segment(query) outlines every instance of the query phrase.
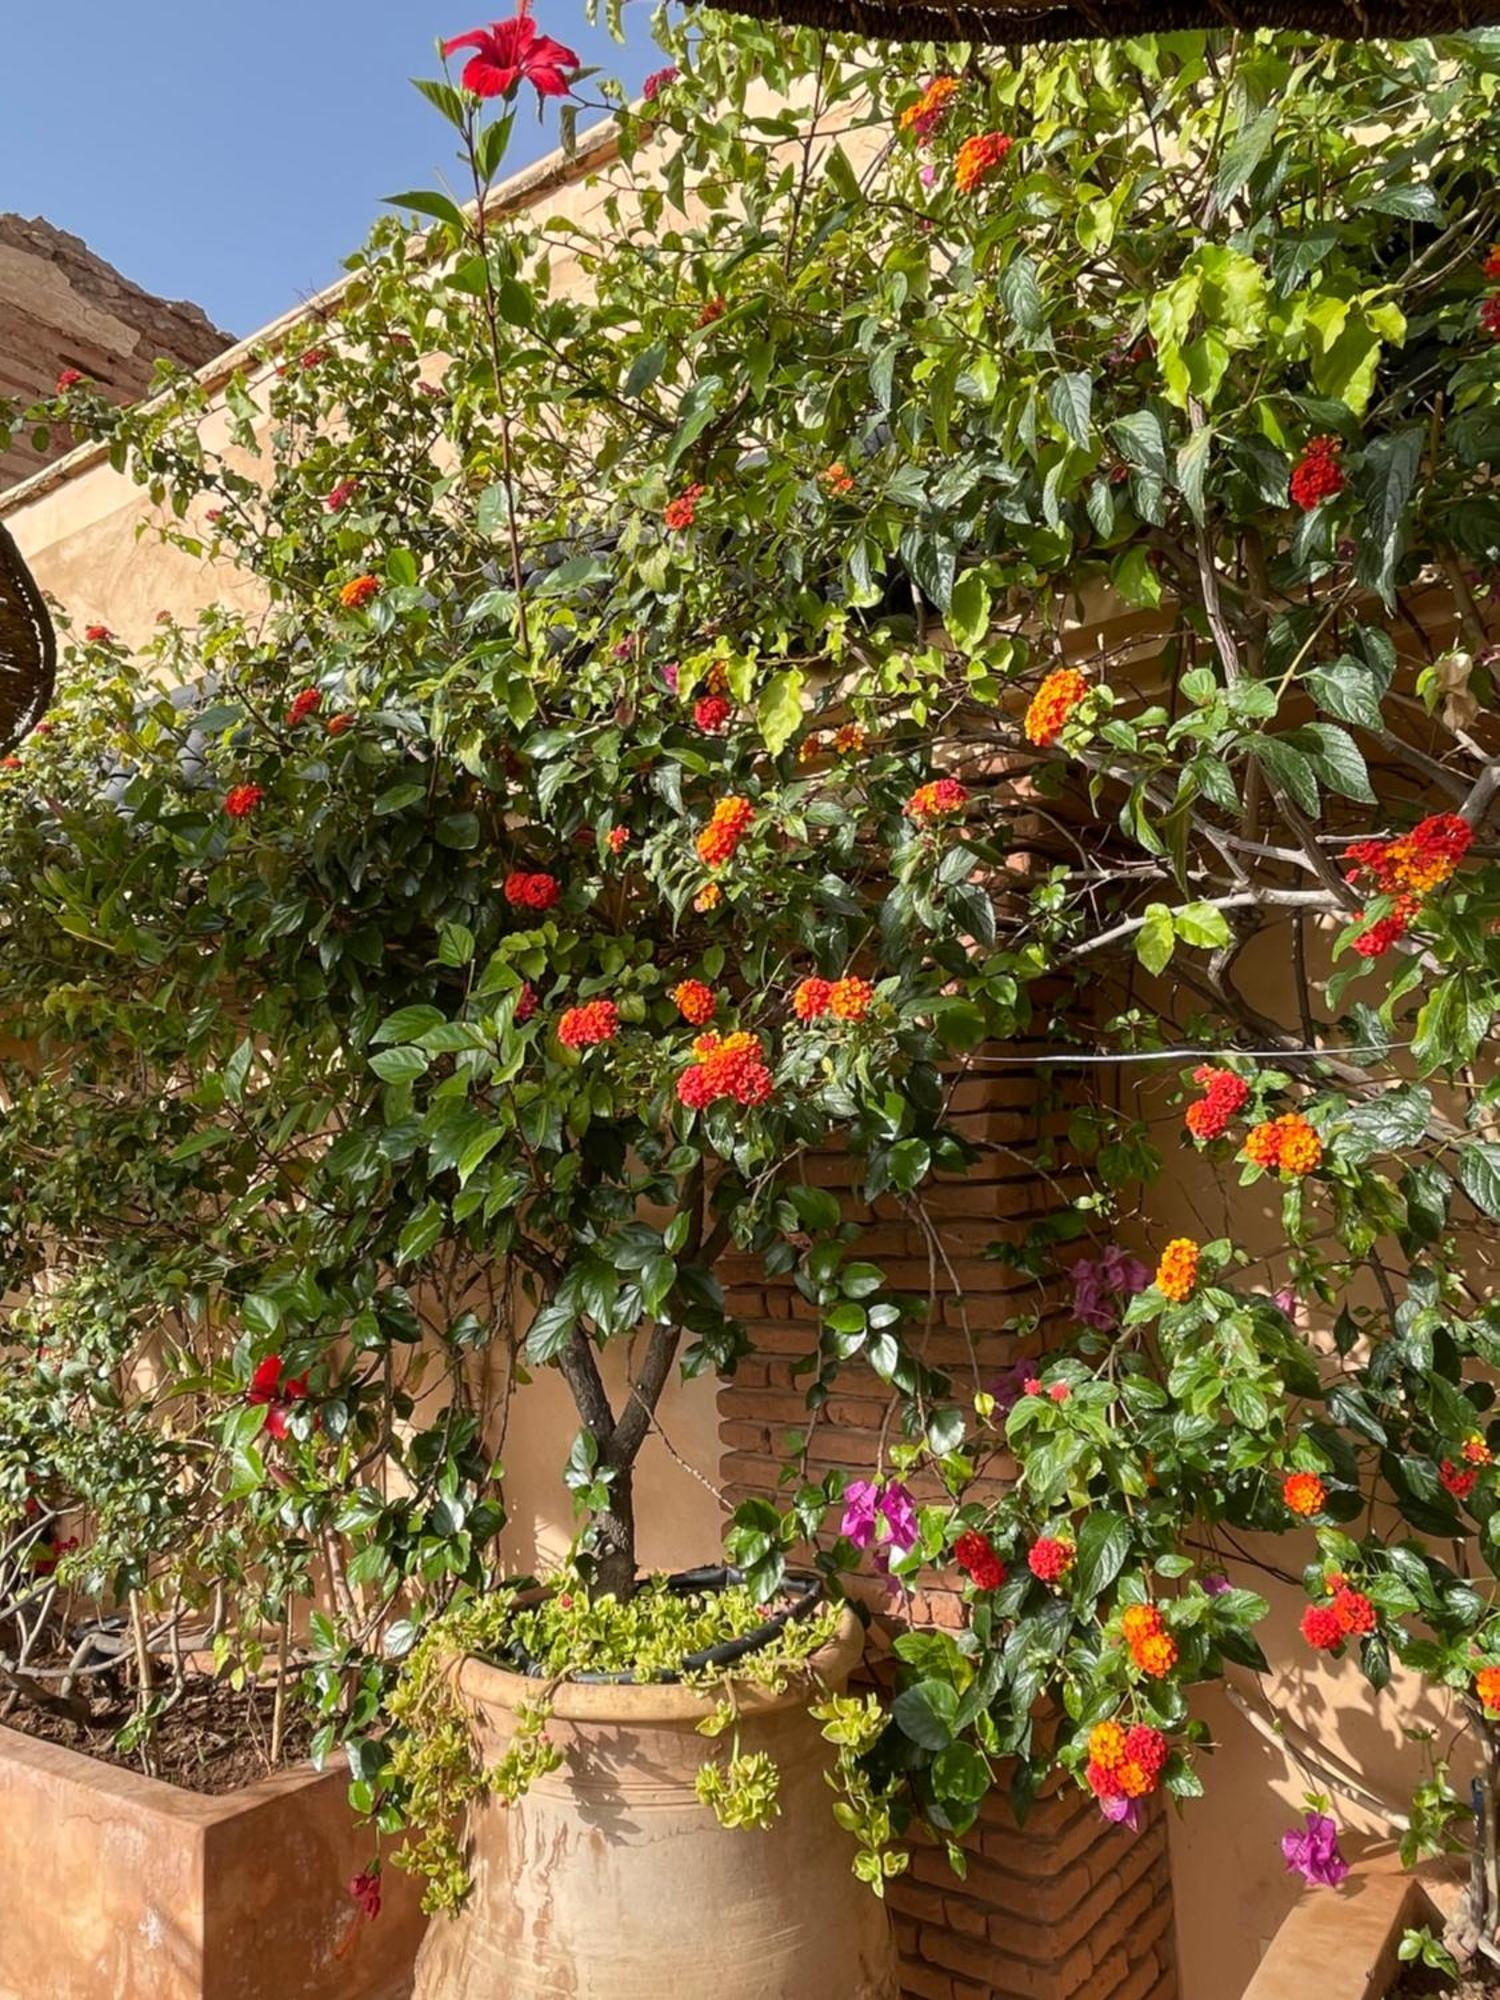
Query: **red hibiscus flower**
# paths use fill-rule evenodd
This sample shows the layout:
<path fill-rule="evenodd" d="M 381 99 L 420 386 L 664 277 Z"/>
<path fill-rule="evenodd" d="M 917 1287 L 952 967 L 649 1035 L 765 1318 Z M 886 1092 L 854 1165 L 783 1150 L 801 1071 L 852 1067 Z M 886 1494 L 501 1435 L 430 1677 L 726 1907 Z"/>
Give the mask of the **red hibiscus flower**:
<path fill-rule="evenodd" d="M 292 1405 L 308 1395 L 308 1374 L 283 1380 L 283 1360 L 278 1354 L 266 1357 L 257 1365 L 246 1393 L 246 1402 L 252 1406 L 264 1406 L 267 1410 L 265 1427 L 268 1434 L 279 1440 L 287 1438 L 289 1427 L 288 1421 Z"/>
<path fill-rule="evenodd" d="M 445 59 L 462 48 L 476 51 L 463 70 L 463 87 L 483 99 L 510 95 L 523 80 L 531 83 L 541 97 L 560 97 L 569 94 L 569 72 L 580 67 L 577 54 L 548 36 L 539 35 L 529 16 L 529 0 L 521 0 L 516 17 L 452 38 L 441 46 Z"/>

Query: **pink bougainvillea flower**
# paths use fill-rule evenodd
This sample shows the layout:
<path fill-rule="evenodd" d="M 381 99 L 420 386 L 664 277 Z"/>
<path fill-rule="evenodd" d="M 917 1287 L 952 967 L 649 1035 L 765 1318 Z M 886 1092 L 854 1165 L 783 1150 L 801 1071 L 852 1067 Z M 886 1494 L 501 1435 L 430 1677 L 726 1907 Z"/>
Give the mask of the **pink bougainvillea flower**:
<path fill-rule="evenodd" d="M 669 66 L 652 73 L 646 77 L 642 86 L 642 95 L 646 102 L 654 102 L 663 90 L 680 80 L 681 72 L 676 66 Z"/>
<path fill-rule="evenodd" d="M 913 1496 L 899 1480 L 880 1482 L 856 1479 L 846 1485 L 840 1532 L 861 1549 L 870 1549 L 883 1523 L 884 1539 L 897 1554 L 904 1555 L 915 1545 L 919 1531 Z"/>
<path fill-rule="evenodd" d="M 1281 1848 L 1288 1870 L 1300 1873 L 1308 1883 L 1320 1886 L 1338 1887 L 1349 1873 L 1349 1865 L 1339 1850 L 1337 1824 L 1327 1815 L 1308 1811 L 1303 1829 L 1290 1830 L 1281 1837 Z"/>
<path fill-rule="evenodd" d="M 539 34 L 530 16 L 530 0 L 522 0 L 514 18 L 454 37 L 441 44 L 445 59 L 463 48 L 475 51 L 463 70 L 462 81 L 465 88 L 483 99 L 510 95 L 522 81 L 531 83 L 541 97 L 566 97 L 570 88 L 570 73 L 579 68 L 578 54 L 550 37 Z"/>
<path fill-rule="evenodd" d="M 1102 1816 L 1112 1824 L 1123 1825 L 1132 1833 L 1139 1832 L 1141 1821 L 1138 1801 L 1120 1793 L 1120 1795 L 1101 1798 L 1097 1801 Z"/>
<path fill-rule="evenodd" d="M 84 380 L 81 370 L 67 368 L 62 371 L 57 378 L 56 389 L 59 394 L 64 394 Z"/>
<path fill-rule="evenodd" d="M 844 1507 L 839 1531 L 858 1548 L 868 1549 L 874 1540 L 879 1489 L 875 1482 L 857 1479 L 850 1482 L 844 1490 Z"/>

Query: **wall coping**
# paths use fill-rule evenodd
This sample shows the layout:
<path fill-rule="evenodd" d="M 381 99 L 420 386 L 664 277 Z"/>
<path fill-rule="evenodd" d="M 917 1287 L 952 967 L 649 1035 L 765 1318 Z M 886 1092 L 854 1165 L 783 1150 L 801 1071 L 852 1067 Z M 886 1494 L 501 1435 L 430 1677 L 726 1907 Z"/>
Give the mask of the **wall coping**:
<path fill-rule="evenodd" d="M 1384 2000 L 1397 1968 L 1396 1952 L 1404 1929 L 1443 1921 L 1425 1882 L 1404 1870 L 1393 1852 L 1356 1862 L 1340 1890 L 1309 1888 L 1284 1919 L 1242 2000 L 1306 2000 L 1315 1993 L 1319 2000 Z"/>
<path fill-rule="evenodd" d="M 0 1789 L 5 1785 L 7 1772 L 32 1773 L 72 1787 L 96 1799 L 103 1797 L 135 1814 L 178 1822 L 188 1828 L 206 1829 L 256 1810 L 284 1796 L 332 1782 L 343 1788 L 348 1776 L 340 1767 L 318 1769 L 307 1763 L 275 1772 L 231 1792 L 213 1795 L 197 1793 L 0 1724 Z"/>

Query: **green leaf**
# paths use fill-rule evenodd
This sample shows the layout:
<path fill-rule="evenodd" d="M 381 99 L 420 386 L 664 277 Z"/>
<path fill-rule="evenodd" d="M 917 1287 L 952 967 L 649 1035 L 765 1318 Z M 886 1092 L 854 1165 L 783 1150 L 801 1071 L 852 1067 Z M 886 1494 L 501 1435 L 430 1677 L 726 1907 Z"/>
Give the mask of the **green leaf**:
<path fill-rule="evenodd" d="M 1047 392 L 1048 407 L 1064 434 L 1081 448 L 1087 449 L 1090 441 L 1093 379 L 1086 371 L 1061 375 L 1054 379 Z"/>
<path fill-rule="evenodd" d="M 1167 449 L 1160 422 L 1151 410 L 1138 410 L 1116 420 L 1109 427 L 1110 435 L 1130 465 L 1165 484 L 1168 474 Z"/>
<path fill-rule="evenodd" d="M 764 688 L 757 706 L 757 721 L 765 744 L 772 755 L 779 755 L 796 733 L 802 721 L 804 676 L 799 668 L 789 668 L 774 674 Z"/>
<path fill-rule="evenodd" d="M 447 1017 L 439 1008 L 425 1004 L 414 1004 L 397 1010 L 383 1021 L 371 1039 L 376 1045 L 415 1041 L 435 1027 L 445 1024 Z"/>
<path fill-rule="evenodd" d="M 1211 949 L 1223 947 L 1230 942 L 1232 933 L 1224 913 L 1209 903 L 1200 901 L 1183 906 L 1175 912 L 1173 920 L 1176 934 L 1183 942 L 1196 947 Z"/>
<path fill-rule="evenodd" d="M 1500 1145 L 1487 1142 L 1472 1142 L 1460 1146 L 1457 1153 L 1457 1177 L 1462 1188 L 1476 1208 L 1492 1219 L 1500 1219 Z"/>
<path fill-rule="evenodd" d="M 636 356 L 625 381 L 624 392 L 628 397 L 636 398 L 641 396 L 657 382 L 664 370 L 668 357 L 668 350 L 665 342 L 656 342 Z"/>
<path fill-rule="evenodd" d="M 1205 511 L 1205 487 L 1210 458 L 1213 434 L 1211 426 L 1198 427 L 1178 452 L 1176 470 L 1178 485 L 1195 520 L 1203 520 Z"/>
<path fill-rule="evenodd" d="M 1329 790 L 1364 803 L 1373 803 L 1375 799 L 1364 758 L 1348 732 L 1336 723 L 1311 723 L 1303 726 L 1282 739 L 1303 754 L 1315 775 Z"/>
<path fill-rule="evenodd" d="M 430 1065 L 431 1058 L 419 1048 L 407 1046 L 382 1049 L 370 1059 L 370 1066 L 385 1082 L 398 1085 L 412 1081 L 425 1074 Z"/>
<path fill-rule="evenodd" d="M 462 923 L 448 922 L 443 924 L 440 936 L 438 957 L 441 964 L 453 968 L 460 968 L 470 963 L 474 955 L 476 941 L 473 932 Z"/>
<path fill-rule="evenodd" d="M 245 1327 L 252 1332 L 263 1336 L 273 1334 L 281 1323 L 281 1313 L 276 1301 L 266 1294 L 252 1293 L 243 1298 L 240 1307 L 240 1318 Z"/>
<path fill-rule="evenodd" d="M 1376 590 L 1389 609 L 1395 606 L 1394 577 L 1403 550 L 1406 511 L 1416 481 L 1425 439 L 1425 429 L 1413 427 L 1377 437 L 1366 450 L 1355 483 L 1365 511 L 1365 530 L 1359 541 L 1355 570 L 1359 580 Z"/>
<path fill-rule="evenodd" d="M 527 1360 L 534 1365 L 542 1365 L 555 1359 L 567 1344 L 577 1326 L 576 1316 L 571 1308 L 558 1302 L 550 1302 L 536 1313 L 527 1332 L 525 1351 Z"/>
<path fill-rule="evenodd" d="M 1284 738 L 1259 735 L 1250 740 L 1250 752 L 1262 766 L 1275 787 L 1283 791 L 1308 814 L 1315 814 L 1319 811 L 1320 796 L 1316 775 L 1306 756 Z"/>
<path fill-rule="evenodd" d="M 932 1783 L 939 1796 L 966 1806 L 976 1805 L 988 1794 L 991 1782 L 989 1768 L 983 1756 L 968 1742 L 955 1742 L 940 1752 L 932 1767 Z"/>
<path fill-rule="evenodd" d="M 510 519 L 510 497 L 504 482 L 495 482 L 481 490 L 476 507 L 476 524 L 479 534 L 488 539 L 501 539 L 508 535 Z"/>
<path fill-rule="evenodd" d="M 451 850 L 468 851 L 478 847 L 481 829 L 478 817 L 471 812 L 448 815 L 437 824 L 435 835 L 438 844 Z"/>
<path fill-rule="evenodd" d="M 1036 265 L 1024 252 L 1014 256 L 1001 274 L 998 287 L 1000 299 L 1019 329 L 1027 335 L 1039 332 L 1044 324 L 1042 293 Z"/>
<path fill-rule="evenodd" d="M 977 651 L 989 630 L 992 594 L 979 572 L 971 570 L 964 573 L 954 584 L 945 621 L 948 634 L 959 647 L 970 653 Z"/>
<path fill-rule="evenodd" d="M 1175 947 L 1176 934 L 1172 910 L 1166 904 L 1157 902 L 1148 906 L 1143 924 L 1136 937 L 1136 954 L 1140 963 L 1153 975 L 1159 975 L 1170 961 Z"/>
<path fill-rule="evenodd" d="M 1132 1544 L 1132 1533 L 1128 1520 L 1108 1509 L 1094 1508 L 1086 1515 L 1079 1534 L 1074 1579 L 1075 1588 L 1086 1602 L 1091 1602 L 1112 1584 L 1120 1574 Z"/>
<path fill-rule="evenodd" d="M 418 213 L 448 225 L 461 235 L 465 229 L 465 220 L 462 210 L 449 196 L 434 190 L 414 190 L 382 198 L 383 204 Z"/>
<path fill-rule="evenodd" d="M 1214 188 L 1216 204 L 1223 208 L 1250 179 L 1266 152 L 1274 135 L 1280 114 L 1280 104 L 1273 102 L 1256 117 L 1252 123 L 1238 133 L 1224 151 Z"/>
<path fill-rule="evenodd" d="M 953 1728 L 958 1706 L 958 1696 L 953 1687 L 944 1681 L 926 1679 L 903 1691 L 892 1703 L 892 1715 L 898 1726 L 909 1739 L 921 1748 L 936 1752 L 947 1748 L 953 1737 Z"/>
<path fill-rule="evenodd" d="M 1356 198 L 1353 204 L 1356 208 L 1426 223 L 1441 223 L 1443 216 L 1442 208 L 1430 184 L 1407 181 L 1386 184 L 1365 195 Z"/>
<path fill-rule="evenodd" d="M 387 815 L 402 811 L 426 797 L 426 785 L 409 781 L 396 784 L 377 797 L 371 808 L 373 815 Z"/>
<path fill-rule="evenodd" d="M 416 1263 L 431 1250 L 442 1235 L 445 1222 L 444 1209 L 435 1201 L 429 1200 L 424 1207 L 408 1220 L 399 1237 L 396 1256 L 398 1264 Z"/>
<path fill-rule="evenodd" d="M 1377 732 L 1382 730 L 1381 690 L 1377 677 L 1366 665 L 1346 653 L 1330 664 L 1312 669 L 1304 677 L 1304 684 L 1322 709 L 1342 722 Z"/>
<path fill-rule="evenodd" d="M 1431 1093 L 1423 1087 L 1406 1087 L 1386 1092 L 1350 1107 L 1347 1128 L 1340 1141 L 1340 1156 L 1358 1165 L 1383 1153 L 1401 1153 L 1410 1150 L 1425 1138 L 1432 1111 Z"/>

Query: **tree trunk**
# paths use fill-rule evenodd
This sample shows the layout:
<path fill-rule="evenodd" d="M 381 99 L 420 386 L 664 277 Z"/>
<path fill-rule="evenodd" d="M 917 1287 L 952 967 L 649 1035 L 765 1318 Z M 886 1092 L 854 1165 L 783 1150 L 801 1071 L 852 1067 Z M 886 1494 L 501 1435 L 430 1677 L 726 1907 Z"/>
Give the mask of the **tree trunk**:
<path fill-rule="evenodd" d="M 610 1486 L 610 1505 L 595 1516 L 594 1568 L 592 1594 L 596 1598 L 610 1594 L 623 1603 L 632 1596 L 636 1578 L 636 1533 L 632 1463 L 615 1467 Z"/>

